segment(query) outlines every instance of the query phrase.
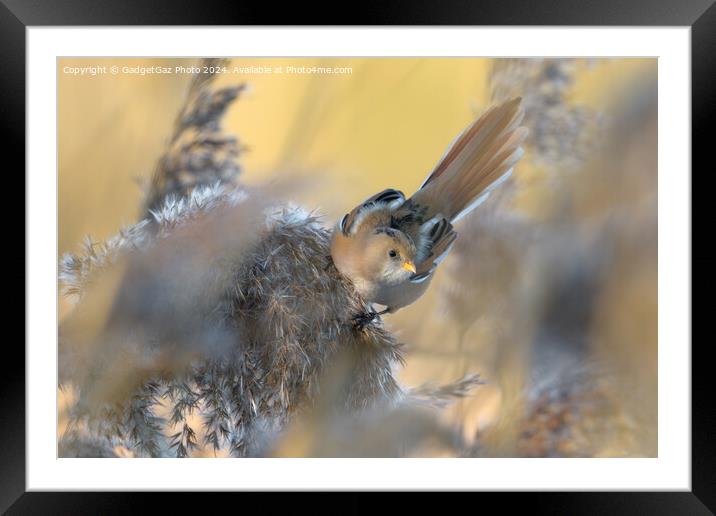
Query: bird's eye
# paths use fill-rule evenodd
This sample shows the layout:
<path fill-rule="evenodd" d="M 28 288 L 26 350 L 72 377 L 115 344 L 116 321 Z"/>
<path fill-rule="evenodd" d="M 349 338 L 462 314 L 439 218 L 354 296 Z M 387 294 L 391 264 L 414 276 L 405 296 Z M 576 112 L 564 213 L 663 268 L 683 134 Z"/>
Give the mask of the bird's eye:
<path fill-rule="evenodd" d="M 388 254 L 390 258 L 396 258 L 398 254 L 396 250 L 392 249 L 391 249 Z"/>

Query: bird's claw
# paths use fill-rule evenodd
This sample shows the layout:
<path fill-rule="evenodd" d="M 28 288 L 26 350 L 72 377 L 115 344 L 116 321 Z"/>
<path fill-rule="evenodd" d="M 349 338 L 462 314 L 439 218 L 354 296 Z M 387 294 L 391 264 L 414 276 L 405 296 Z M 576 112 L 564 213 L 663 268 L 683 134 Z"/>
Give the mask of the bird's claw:
<path fill-rule="evenodd" d="M 357 330 L 362 330 L 376 318 L 380 315 L 378 312 L 373 311 L 369 311 L 356 315 L 352 319 L 354 326 Z"/>

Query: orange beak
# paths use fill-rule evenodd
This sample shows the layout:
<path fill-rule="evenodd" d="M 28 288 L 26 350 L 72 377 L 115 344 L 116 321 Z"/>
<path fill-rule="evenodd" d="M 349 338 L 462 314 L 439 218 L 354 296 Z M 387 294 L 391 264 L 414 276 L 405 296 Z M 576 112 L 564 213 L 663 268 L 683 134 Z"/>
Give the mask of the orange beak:
<path fill-rule="evenodd" d="M 408 271 L 409 271 L 414 274 L 416 271 L 415 265 L 414 265 L 412 261 L 407 261 L 403 264 L 403 268 Z"/>

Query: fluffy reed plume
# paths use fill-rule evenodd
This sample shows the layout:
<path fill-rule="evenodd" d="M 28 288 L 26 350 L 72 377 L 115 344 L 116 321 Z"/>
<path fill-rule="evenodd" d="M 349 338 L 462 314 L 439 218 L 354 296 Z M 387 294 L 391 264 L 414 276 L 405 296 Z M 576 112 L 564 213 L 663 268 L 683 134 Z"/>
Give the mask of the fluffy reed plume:
<path fill-rule="evenodd" d="M 175 121 L 173 131 L 164 153 L 159 159 L 150 183 L 145 202 L 145 214 L 161 206 L 166 198 L 171 195 L 177 198 L 185 197 L 198 185 L 209 186 L 216 183 L 234 184 L 240 173 L 240 168 L 236 161 L 241 150 L 237 137 L 223 133 L 221 122 L 227 109 L 245 88 L 245 83 L 217 89 L 212 88 L 217 75 L 213 73 L 198 73 L 193 77 L 184 106 Z M 200 69 L 217 70 L 229 63 L 227 59 L 204 59 L 201 63 Z"/>
<path fill-rule="evenodd" d="M 585 370 L 581 382 L 553 379 L 552 387 L 536 398 L 530 419 L 526 423 L 524 443 L 535 442 L 535 436 L 540 434 L 534 422 L 538 418 L 551 419 L 544 415 L 538 416 L 546 398 L 558 396 L 559 400 L 552 403 L 551 414 L 560 414 L 548 435 L 539 446 L 545 446 L 544 454 L 565 456 L 656 456 L 657 448 L 657 175 L 657 104 L 656 71 L 652 70 L 621 91 L 609 109 L 611 121 L 604 151 L 567 180 L 567 189 L 572 193 L 572 210 L 560 216 L 582 235 L 584 263 L 591 264 L 592 283 L 588 316 L 582 325 Z M 577 412 L 582 417 L 569 417 Z M 579 384 L 592 386 L 586 390 Z"/>
<path fill-rule="evenodd" d="M 187 420 L 194 410 L 202 414 L 204 443 L 218 450 L 228 445 L 235 455 L 262 455 L 272 434 L 278 435 L 292 417 L 310 408 L 322 391 L 320 378 L 339 356 L 350 355 L 350 367 L 344 369 L 343 387 L 334 399 L 336 409 L 353 413 L 406 399 L 424 403 L 462 395 L 478 381 L 471 377 L 454 386 L 405 393 L 393 377 L 393 367 L 403 361 L 400 346 L 391 334 L 375 323 L 358 332 L 351 319 L 366 309 L 365 303 L 332 264 L 329 251 L 329 234 L 316 217 L 299 209 L 262 203 L 258 192 L 229 191 L 220 186 L 196 189 L 184 203 L 168 202 L 152 221 L 160 228 L 150 234 L 146 220 L 125 231 L 121 244 L 102 246 L 103 256 L 66 257 L 62 276 L 80 295 L 81 302 L 61 330 L 61 378 L 79 390 L 73 418 L 109 439 L 118 436 L 150 457 L 169 453 L 161 429 L 166 422 L 175 430 L 167 444 L 183 457 L 197 447 L 199 431 Z M 98 315 L 97 310 L 113 269 L 121 264 L 122 280 L 117 296 Z M 158 416 L 163 401 L 169 406 L 166 421 Z"/>
<path fill-rule="evenodd" d="M 572 105 L 567 101 L 567 96 L 572 85 L 577 68 L 590 64 L 585 60 L 550 58 L 525 58 L 521 59 L 496 59 L 488 78 L 492 94 L 492 101 L 502 101 L 517 95 L 523 96 L 523 106 L 525 110 L 524 125 L 531 129 L 526 143 L 532 147 L 532 158 L 536 164 L 552 170 L 559 169 L 569 170 L 582 164 L 596 147 L 601 127 L 601 120 L 597 113 L 584 106 Z"/>
<path fill-rule="evenodd" d="M 324 386 L 309 410 L 291 422 L 284 433 L 271 445 L 268 455 L 276 457 L 396 457 L 419 456 L 454 456 L 460 454 L 466 445 L 456 427 L 440 422 L 434 410 L 469 394 L 481 381 L 477 375 L 469 375 L 453 384 L 438 386 L 428 384 L 404 391 L 401 395 L 380 400 L 359 411 L 343 408 L 340 403 L 341 393 L 351 389 L 351 370 L 354 360 L 350 353 L 341 353 L 332 368 L 328 369 L 321 380 Z"/>
<path fill-rule="evenodd" d="M 450 434 L 426 410 L 467 394 L 480 380 L 469 375 L 452 386 L 403 390 L 394 377 L 394 369 L 404 361 L 400 343 L 377 322 L 359 330 L 353 325 L 354 316 L 367 310 L 366 304 L 331 262 L 328 230 L 314 214 L 278 201 L 287 193 L 275 184 L 270 191 L 238 188 L 234 181 L 238 166 L 212 154 L 222 147 L 209 144 L 219 130 L 219 119 L 239 89 L 228 89 L 217 97 L 205 91 L 212 79 L 195 79 L 169 148 L 156 170 L 147 204 L 148 216 L 104 243 L 87 241 L 81 254 L 63 256 L 59 275 L 65 293 L 75 298 L 77 305 L 60 329 L 60 384 L 72 394 L 68 429 L 60 441 L 61 456 L 188 456 L 206 449 L 238 456 L 260 456 L 268 454 L 373 455 L 404 453 L 433 437 Z M 359 442 L 354 432 L 333 440 L 341 446 L 298 450 L 286 444 L 285 429 L 304 424 L 343 429 L 349 420 L 350 426 L 373 438 L 351 447 L 344 441 Z M 386 431 L 387 421 L 412 422 L 412 433 L 395 423 Z M 204 159 L 192 161 L 198 148 Z"/>
<path fill-rule="evenodd" d="M 461 236 L 454 245 L 452 260 L 446 264 L 448 272 L 442 291 L 443 301 L 452 320 L 458 329 L 458 353 L 463 355 L 462 371 L 466 371 L 470 354 L 480 353 L 489 370 L 487 376 L 499 389 L 501 409 L 496 422 L 480 436 L 490 454 L 513 455 L 518 432 L 516 422 L 523 417 L 526 391 L 531 375 L 532 344 L 540 317 L 539 307 L 547 289 L 546 250 L 558 245 L 552 225 L 539 222 L 515 209 L 516 200 L 530 187 L 511 179 L 457 228 Z M 529 130 L 524 161 L 541 171 L 543 178 L 559 191 L 560 175 L 579 166 L 588 155 L 590 132 L 596 128 L 596 115 L 583 107 L 569 105 L 566 99 L 577 64 L 571 59 L 497 59 L 494 63 L 488 78 L 492 101 L 497 102 L 517 95 L 522 97 L 525 114 L 523 123 Z M 467 337 L 474 326 L 479 326 L 485 338 L 478 340 Z"/>

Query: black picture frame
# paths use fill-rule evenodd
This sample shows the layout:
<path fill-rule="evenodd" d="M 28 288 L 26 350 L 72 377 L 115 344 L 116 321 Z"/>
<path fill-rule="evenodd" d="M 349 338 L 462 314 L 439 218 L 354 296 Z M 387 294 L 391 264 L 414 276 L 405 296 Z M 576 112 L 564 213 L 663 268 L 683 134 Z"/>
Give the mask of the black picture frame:
<path fill-rule="evenodd" d="M 136 25 L 281 25 L 285 24 L 374 25 L 543 25 L 691 26 L 692 39 L 692 168 L 705 168 L 712 144 L 706 138 L 716 107 L 716 5 L 713 0 L 670 1 L 666 0 L 545 0 L 538 2 L 527 0 L 490 0 L 470 2 L 456 0 L 397 2 L 364 1 L 353 6 L 338 2 L 312 10 L 303 3 L 287 3 L 278 8 L 274 4 L 247 2 L 220 2 L 213 0 L 156 0 L 150 3 L 131 0 L 0 0 L 0 112 L 6 132 L 2 153 L 6 167 L 5 178 L 21 180 L 19 172 L 25 165 L 25 125 L 26 29 L 31 26 Z M 716 510 L 716 462 L 714 458 L 714 406 L 710 394 L 714 390 L 708 380 L 711 366 L 706 356 L 709 343 L 693 340 L 692 347 L 692 492 L 590 493 L 531 493 L 503 495 L 477 494 L 483 498 L 498 496 L 501 510 L 510 510 L 527 503 L 531 511 L 565 514 L 713 514 Z M 146 510 L 147 493 L 54 493 L 26 492 L 25 421 L 25 354 L 17 339 L 6 339 L 4 356 L 7 361 L 0 382 L 4 416 L 0 431 L 0 510 L 13 514 L 102 514 Z M 185 498 L 174 493 L 171 497 L 162 495 L 161 502 L 167 511 L 177 502 L 184 504 Z M 19 229 L 19 224 L 8 214 L 10 224 Z M 342 506 L 359 509 L 360 503 Z"/>

